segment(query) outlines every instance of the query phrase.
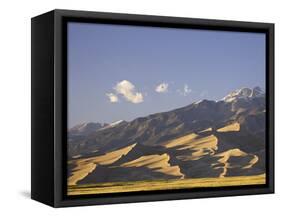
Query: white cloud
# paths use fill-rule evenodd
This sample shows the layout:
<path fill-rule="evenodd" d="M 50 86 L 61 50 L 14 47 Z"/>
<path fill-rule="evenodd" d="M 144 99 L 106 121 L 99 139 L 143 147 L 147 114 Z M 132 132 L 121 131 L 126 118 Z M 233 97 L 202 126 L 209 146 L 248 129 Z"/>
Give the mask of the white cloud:
<path fill-rule="evenodd" d="M 157 87 L 156 85 L 155 91 L 159 93 L 163 93 L 168 92 L 168 85 L 169 87 L 168 83 L 163 83 L 159 84 Z"/>
<path fill-rule="evenodd" d="M 190 93 L 191 93 L 192 90 L 191 90 L 187 84 L 185 84 L 183 88 L 183 90 L 178 89 L 177 92 L 182 95 L 185 96 L 186 96 Z"/>
<path fill-rule="evenodd" d="M 117 95 L 116 95 L 112 93 L 108 93 L 107 92 L 106 97 L 107 95 L 111 103 L 115 103 L 119 101 Z"/>
<path fill-rule="evenodd" d="M 114 88 L 116 92 L 116 93 L 121 95 L 128 101 L 135 104 L 143 102 L 143 94 L 141 92 L 137 92 L 135 87 L 131 82 L 127 80 L 124 80 L 116 84 L 116 86 Z"/>
<path fill-rule="evenodd" d="M 192 90 L 189 88 L 187 84 L 184 85 L 183 95 L 185 96 L 189 94 Z"/>

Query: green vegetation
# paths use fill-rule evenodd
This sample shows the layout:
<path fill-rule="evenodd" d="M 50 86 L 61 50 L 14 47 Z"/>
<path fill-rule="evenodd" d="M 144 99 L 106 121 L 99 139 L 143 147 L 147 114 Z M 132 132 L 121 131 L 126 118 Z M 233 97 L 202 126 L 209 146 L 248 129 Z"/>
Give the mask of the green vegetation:
<path fill-rule="evenodd" d="M 122 182 L 106 183 L 94 184 L 76 185 L 72 185 L 68 186 L 68 195 L 98 194 L 109 193 L 125 192 L 146 191 L 156 190 L 177 189 L 191 188 L 208 187 L 216 187 L 233 186 L 250 185 L 261 184 L 265 184 L 266 181 L 265 174 L 260 175 L 250 176 L 223 177 L 219 178 L 201 178 L 185 179 L 169 180 L 147 181 Z"/>

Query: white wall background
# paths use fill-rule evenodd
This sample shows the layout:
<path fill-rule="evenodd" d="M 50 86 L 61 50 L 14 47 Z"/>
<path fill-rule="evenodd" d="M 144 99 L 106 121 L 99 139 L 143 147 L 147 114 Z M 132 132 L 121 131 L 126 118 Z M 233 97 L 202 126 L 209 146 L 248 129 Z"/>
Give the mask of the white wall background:
<path fill-rule="evenodd" d="M 158 0 L 62 0 L 47 0 L 43 1 L 33 0 L 27 0 L 19 1 L 12 0 L 8 1 L 1 1 L 0 24 L 0 77 L 0 131 L 1 135 L 0 154 L 0 216 L 18 216 L 22 215 L 35 216 L 108 216 L 112 215 L 121 216 L 180 216 L 265 216 L 270 213 L 274 214 L 280 212 L 280 174 L 281 159 L 280 155 L 281 127 L 280 113 L 276 112 L 276 195 L 247 196 L 175 201 L 114 205 L 57 209 L 53 209 L 29 199 L 30 185 L 30 18 L 55 8 L 97 11 L 160 15 L 233 20 L 272 22 L 276 24 L 276 41 L 275 45 L 276 51 L 276 111 L 281 109 L 281 102 L 280 98 L 281 86 L 277 85 L 281 82 L 280 69 L 280 55 L 281 49 L 280 45 L 281 31 L 280 26 L 281 20 L 279 0 L 248 1 L 244 0 L 213 0 L 209 1 L 197 0 L 174 0 L 170 1 Z"/>

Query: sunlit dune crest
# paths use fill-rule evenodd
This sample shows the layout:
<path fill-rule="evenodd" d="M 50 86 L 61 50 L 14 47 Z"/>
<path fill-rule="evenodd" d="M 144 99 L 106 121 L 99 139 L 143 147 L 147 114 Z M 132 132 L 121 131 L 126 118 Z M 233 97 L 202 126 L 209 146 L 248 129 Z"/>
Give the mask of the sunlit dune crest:
<path fill-rule="evenodd" d="M 171 141 L 166 144 L 165 143 L 165 147 L 170 148 L 176 148 L 176 150 L 188 150 L 192 151 L 192 155 L 183 155 L 177 156 L 177 158 L 184 161 L 193 160 L 197 160 L 201 158 L 206 155 L 213 155 L 217 149 L 218 140 L 216 136 L 212 135 L 201 137 L 194 133 L 187 135 Z"/>
<path fill-rule="evenodd" d="M 197 137 L 198 137 L 198 135 L 194 133 L 190 133 L 192 134 L 188 134 L 185 136 L 172 140 L 166 144 L 165 143 L 165 147 L 170 148 L 176 147 L 177 146 L 181 146 L 186 144 L 193 140 Z"/>
<path fill-rule="evenodd" d="M 210 148 L 199 148 L 197 149 L 195 148 L 191 150 L 195 151 L 190 155 L 180 155 L 176 157 L 178 159 L 184 161 L 194 160 L 198 160 L 207 155 L 214 155 L 215 151 L 214 149 Z"/>
<path fill-rule="evenodd" d="M 127 154 L 135 147 L 136 143 L 134 144 L 121 149 L 107 153 L 104 155 L 91 158 L 88 159 L 92 159 L 96 164 L 104 165 L 108 165 L 113 163 L 120 159 L 123 156 Z"/>
<path fill-rule="evenodd" d="M 248 165 L 244 166 L 243 169 L 247 169 L 251 168 L 257 163 L 259 159 L 258 156 L 254 155 L 253 156 L 253 157 L 251 161 L 250 161 Z"/>
<path fill-rule="evenodd" d="M 218 129 L 217 132 L 229 132 L 236 131 L 240 131 L 240 124 L 236 122 L 233 123 L 228 125 L 224 127 Z"/>
<path fill-rule="evenodd" d="M 151 155 L 143 156 L 132 161 L 125 163 L 120 166 L 125 167 L 146 167 L 165 174 L 179 177 L 183 178 L 184 176 L 181 172 L 179 166 L 171 166 L 169 163 L 170 157 L 167 153 L 160 155 Z"/>
<path fill-rule="evenodd" d="M 177 148 L 177 150 L 182 150 L 189 149 L 197 151 L 200 149 L 202 149 L 206 148 L 206 149 L 210 148 L 216 150 L 217 150 L 217 143 L 218 141 L 216 137 L 217 136 L 211 135 L 203 137 L 199 137 L 197 134 L 193 133 L 173 140 L 164 145 L 166 146 L 164 147 L 171 148 Z"/>
<path fill-rule="evenodd" d="M 83 179 L 96 168 L 96 164 L 89 162 L 83 162 L 75 164 L 77 165 L 73 170 L 71 175 L 68 179 L 68 185 L 74 185 L 79 181 Z"/>
<path fill-rule="evenodd" d="M 246 169 L 250 168 L 255 164 L 258 162 L 258 157 L 255 155 L 251 154 L 251 155 L 244 152 L 239 149 L 235 148 L 237 149 L 231 149 L 227 151 L 215 155 L 213 156 L 220 157 L 220 158 L 218 161 L 218 162 L 223 164 L 223 166 L 221 167 L 216 167 L 219 168 L 223 168 L 223 170 L 219 177 L 225 177 L 226 173 L 227 175 L 228 168 L 233 168 L 234 166 L 229 163 L 229 159 L 232 157 L 244 157 L 248 156 L 252 158 L 251 159 L 246 165 L 236 165 L 236 167 L 240 166 L 241 167 L 244 169 Z M 216 166 L 215 164 L 214 166 Z"/>
<path fill-rule="evenodd" d="M 72 161 L 74 163 L 75 167 L 72 171 L 71 175 L 68 179 L 68 183 L 69 185 L 73 185 L 77 184 L 77 182 L 83 179 L 90 173 L 94 171 L 96 167 L 96 165 L 108 165 L 113 163 L 120 159 L 123 156 L 127 154 L 135 147 L 136 143 L 134 144 L 126 147 L 115 151 L 110 152 L 100 156 L 81 159 L 80 159 Z"/>
<path fill-rule="evenodd" d="M 208 128 L 199 132 L 200 133 L 209 132 L 213 131 L 212 130 L 211 126 L 210 128 Z"/>
<path fill-rule="evenodd" d="M 80 158 L 81 157 L 80 153 L 79 155 L 76 155 L 72 157 L 73 159 Z"/>
<path fill-rule="evenodd" d="M 183 150 L 188 149 L 198 151 L 200 149 L 210 149 L 217 150 L 217 145 L 218 141 L 217 137 L 213 135 L 208 135 L 210 136 L 200 137 L 196 138 L 192 140 L 187 143 L 182 147 L 181 147 L 177 150 Z"/>

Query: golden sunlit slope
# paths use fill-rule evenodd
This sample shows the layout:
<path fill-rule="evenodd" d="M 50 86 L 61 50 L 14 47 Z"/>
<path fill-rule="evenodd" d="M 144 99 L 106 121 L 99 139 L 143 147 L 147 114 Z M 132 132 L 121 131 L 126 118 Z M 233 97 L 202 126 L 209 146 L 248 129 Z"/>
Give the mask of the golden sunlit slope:
<path fill-rule="evenodd" d="M 120 159 L 121 157 L 125 155 L 131 150 L 135 147 L 136 144 L 134 144 L 124 148 L 104 154 L 104 155 L 93 157 L 74 160 L 70 161 L 69 164 L 74 164 L 75 166 L 73 170 L 72 168 L 71 174 L 68 179 L 68 184 L 71 185 L 75 185 L 76 183 L 84 178 L 96 168 L 96 165 L 108 165 L 113 163 Z"/>
<path fill-rule="evenodd" d="M 180 170 L 179 166 L 172 166 L 169 164 L 170 156 L 167 154 L 163 154 L 161 155 L 151 155 L 143 156 L 135 160 L 125 163 L 120 166 L 125 167 L 147 167 L 147 168 L 155 170 L 155 171 L 163 173 L 167 175 L 170 175 L 183 178 L 184 176 L 180 171 Z"/>
<path fill-rule="evenodd" d="M 172 140 L 164 145 L 165 147 L 170 148 L 181 146 L 182 146 L 189 143 L 189 142 L 194 140 L 194 139 L 199 136 L 198 135 L 194 133 L 190 133 L 185 136 Z"/>
<path fill-rule="evenodd" d="M 208 173 L 216 176 L 223 177 L 233 174 L 233 169 L 239 170 L 239 174 L 243 174 L 240 170 L 250 169 L 257 163 L 259 159 L 256 155 L 244 152 L 237 148 L 230 149 L 221 153 L 216 153 L 218 150 L 218 137 L 210 133 L 204 136 L 200 134 L 192 133 L 186 135 L 169 141 L 161 146 L 163 149 L 161 153 L 135 155 L 130 151 L 137 145 L 135 144 L 104 154 L 92 157 L 82 158 L 71 160 L 69 163 L 72 167 L 71 173 L 68 179 L 68 185 L 76 185 L 78 181 L 84 180 L 89 174 L 95 173 L 97 165 L 106 166 L 109 170 L 111 175 L 118 180 L 119 172 L 112 172 L 113 170 L 118 171 L 118 168 L 144 168 L 148 169 L 152 172 L 157 172 L 161 174 L 178 178 L 185 178 L 194 173 L 194 168 L 199 171 L 208 171 Z M 193 161 L 199 166 L 193 168 L 184 166 L 187 162 L 192 163 Z M 142 146 L 146 152 L 151 149 L 148 147 Z M 172 162 L 178 162 L 174 165 L 171 165 L 171 155 L 173 158 Z M 145 175 L 140 172 L 140 177 L 147 177 L 147 174 Z M 142 154 L 142 149 L 136 149 L 140 147 L 136 147 L 134 151 L 138 150 Z M 230 129 L 233 129 L 233 126 L 226 126 Z M 130 155 L 130 158 L 125 159 Z M 122 158 L 122 161 L 117 161 Z M 128 181 L 130 180 L 128 176 Z"/>
<path fill-rule="evenodd" d="M 240 124 L 236 122 L 233 123 L 228 125 L 224 127 L 218 129 L 217 132 L 229 132 L 236 131 L 240 131 Z"/>
<path fill-rule="evenodd" d="M 190 155 L 183 155 L 177 156 L 177 158 L 184 161 L 191 160 L 197 160 L 204 156 L 205 155 L 213 155 L 217 149 L 218 140 L 216 136 L 212 135 L 206 136 L 199 136 L 198 134 L 192 133 L 187 135 L 173 140 L 169 142 L 164 145 L 166 148 L 174 148 L 177 150 L 189 150 L 193 153 Z"/>
<path fill-rule="evenodd" d="M 248 154 L 244 152 L 239 149 L 230 149 L 230 150 L 217 154 L 214 156 L 220 158 L 218 161 L 219 163 L 214 164 L 213 166 L 215 166 L 217 168 L 223 168 L 223 172 L 220 175 L 220 177 L 225 177 L 229 168 L 239 167 L 243 169 L 248 169 L 258 162 L 259 158 L 255 155 L 251 154 Z M 242 161 L 239 162 L 241 163 L 236 163 L 236 165 L 232 165 L 230 162 L 231 158 L 240 158 L 248 159 L 246 162 Z M 222 166 L 217 166 L 220 163 L 222 164 Z"/>
<path fill-rule="evenodd" d="M 113 163 L 120 159 L 121 157 L 125 155 L 135 147 L 136 143 L 134 144 L 121 149 L 107 153 L 104 155 L 96 157 L 93 157 L 92 160 L 97 164 L 104 165 L 108 165 Z"/>
<path fill-rule="evenodd" d="M 200 133 L 209 132 L 213 131 L 212 130 L 211 126 L 210 128 L 208 128 L 199 132 Z"/>
<path fill-rule="evenodd" d="M 79 181 L 86 177 L 89 174 L 96 168 L 96 164 L 95 164 L 91 162 L 83 161 L 79 161 L 81 162 L 76 162 L 76 167 L 72 170 L 71 174 L 68 179 L 68 185 L 74 185 Z"/>

